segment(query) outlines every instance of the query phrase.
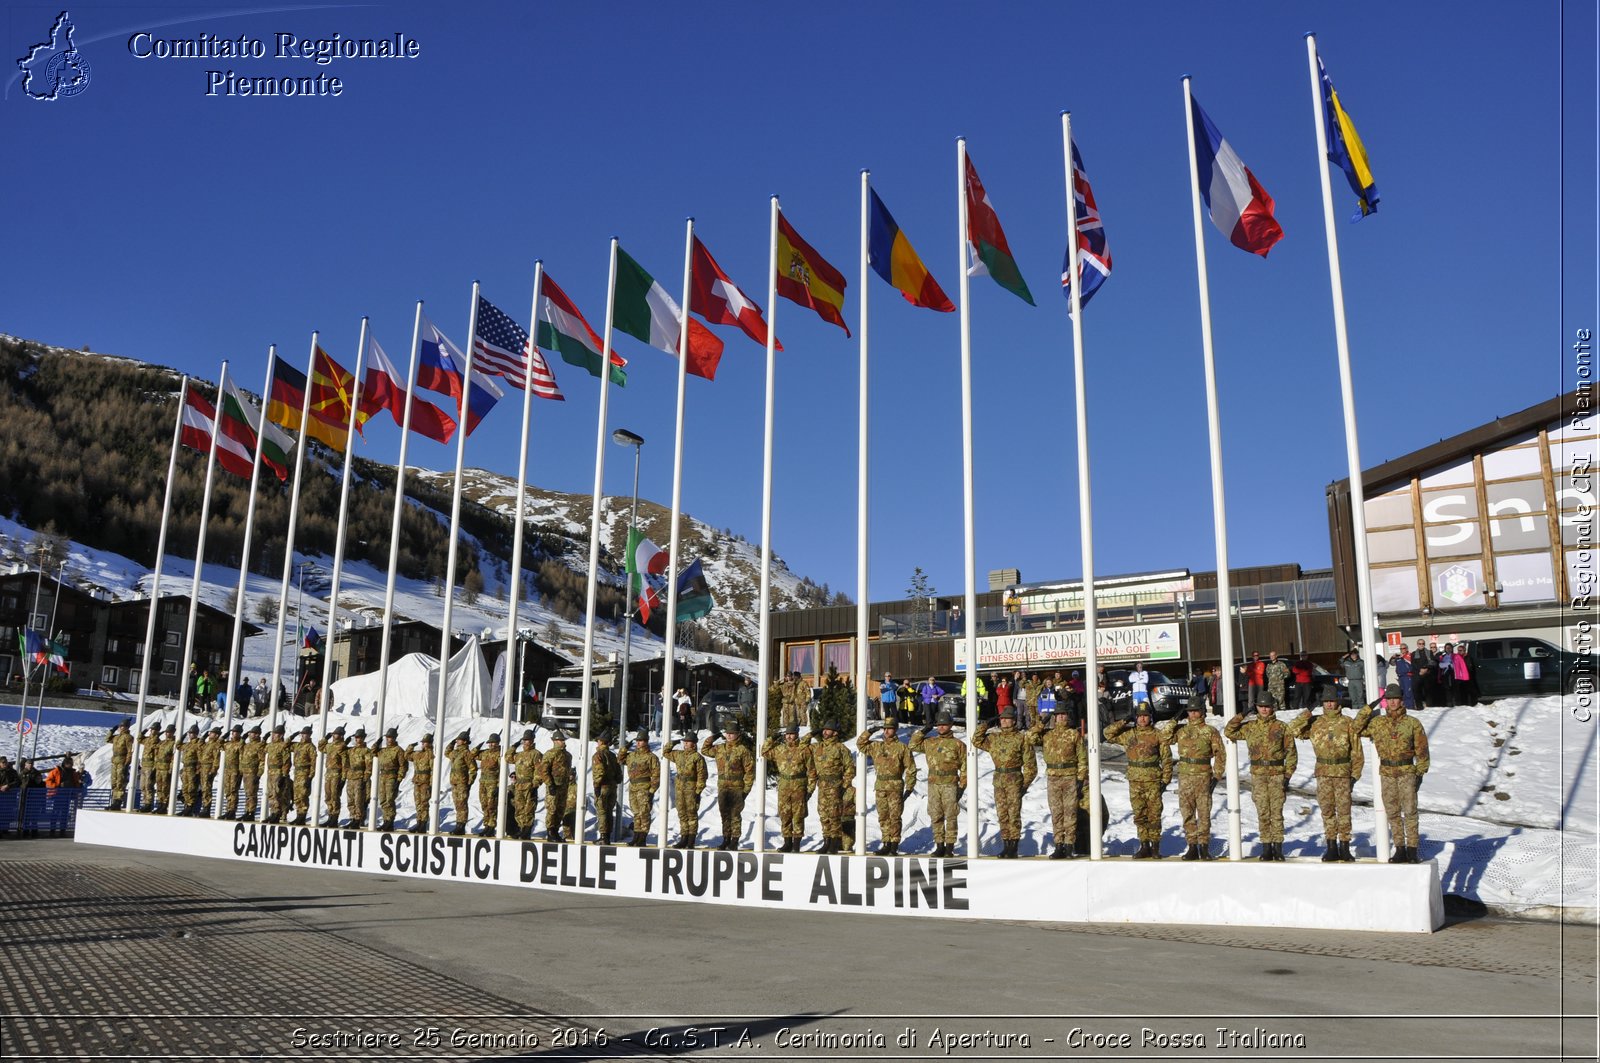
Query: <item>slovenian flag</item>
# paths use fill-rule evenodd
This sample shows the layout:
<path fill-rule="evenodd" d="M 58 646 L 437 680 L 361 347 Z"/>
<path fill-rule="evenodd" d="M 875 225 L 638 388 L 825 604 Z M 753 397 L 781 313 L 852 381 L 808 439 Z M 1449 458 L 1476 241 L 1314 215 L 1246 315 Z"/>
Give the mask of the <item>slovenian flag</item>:
<path fill-rule="evenodd" d="M 1274 201 L 1239 158 L 1191 94 L 1190 100 L 1199 189 L 1215 225 L 1236 247 L 1264 257 L 1284 235 L 1273 215 Z"/>

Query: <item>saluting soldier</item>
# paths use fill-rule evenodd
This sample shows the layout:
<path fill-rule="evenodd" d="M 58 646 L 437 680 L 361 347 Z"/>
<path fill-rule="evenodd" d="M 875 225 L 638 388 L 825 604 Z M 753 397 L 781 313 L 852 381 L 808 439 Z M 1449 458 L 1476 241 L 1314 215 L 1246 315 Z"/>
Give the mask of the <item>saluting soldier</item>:
<path fill-rule="evenodd" d="M 359 728 L 351 737 L 351 742 L 345 749 L 346 796 L 348 817 L 351 826 L 364 829 L 368 822 L 370 803 L 370 786 L 373 769 L 373 750 L 367 745 L 365 728 Z"/>
<path fill-rule="evenodd" d="M 897 717 L 887 714 L 883 720 L 881 740 L 871 740 L 872 728 L 863 731 L 857 738 L 857 749 L 872 760 L 875 772 L 875 791 L 877 815 L 881 839 L 879 855 L 897 855 L 902 833 L 904 800 L 915 790 L 918 771 L 914 757 L 909 746 L 899 740 Z"/>
<path fill-rule="evenodd" d="M 708 780 L 706 758 L 696 749 L 696 735 L 692 731 L 682 733 L 679 737 L 681 748 L 670 751 L 667 758 L 675 772 L 675 796 L 679 835 L 673 847 L 687 849 L 696 848 L 700 802 Z"/>
<path fill-rule="evenodd" d="M 810 688 L 799 671 L 793 671 L 788 679 L 783 685 L 783 692 L 780 723 L 785 728 L 791 725 L 799 726 L 804 722 L 810 699 Z"/>
<path fill-rule="evenodd" d="M 1349 847 L 1351 828 L 1351 793 L 1354 780 L 1360 776 L 1364 767 L 1364 757 L 1355 721 L 1341 712 L 1337 691 L 1330 687 L 1323 700 L 1322 713 L 1314 719 L 1308 708 L 1286 724 L 1290 735 L 1297 740 L 1309 737 L 1316 757 L 1315 773 L 1318 801 L 1327 845 L 1322 862 L 1354 862 Z"/>
<path fill-rule="evenodd" d="M 260 740 L 259 727 L 254 727 L 245 734 L 237 756 L 244 795 L 243 819 L 249 821 L 256 820 L 258 808 L 258 790 L 261 778 L 266 746 Z"/>
<path fill-rule="evenodd" d="M 231 820 L 237 817 L 238 793 L 240 782 L 240 758 L 244 745 L 242 724 L 233 724 L 227 739 L 221 743 L 221 777 L 222 781 L 220 795 L 221 818 Z"/>
<path fill-rule="evenodd" d="M 780 852 L 799 852 L 804 834 L 804 823 L 809 796 L 816 786 L 817 774 L 812 744 L 799 742 L 799 727 L 792 724 L 782 729 L 782 739 L 770 735 L 762 750 L 762 755 L 777 773 L 777 801 L 780 830 L 783 841 Z"/>
<path fill-rule="evenodd" d="M 1135 859 L 1160 858 L 1162 792 L 1171 781 L 1172 769 L 1169 747 L 1161 734 L 1152 725 L 1153 713 L 1149 701 L 1143 701 L 1134 706 L 1135 724 L 1131 727 L 1126 719 L 1113 722 L 1104 731 L 1105 739 L 1122 746 L 1126 752 L 1126 773 L 1139 847 L 1134 855 Z"/>
<path fill-rule="evenodd" d="M 452 833 L 458 835 L 465 834 L 469 811 L 470 787 L 477 774 L 476 755 L 470 745 L 470 731 L 462 731 L 445 752 L 445 759 L 450 763 L 449 776 L 454 805 L 455 824 Z"/>
<path fill-rule="evenodd" d="M 498 828 L 498 805 L 501 750 L 500 745 L 501 741 L 499 733 L 491 733 L 476 755 L 476 766 L 480 805 L 484 820 L 477 833 L 481 836 L 490 836 L 496 833 Z"/>
<path fill-rule="evenodd" d="M 308 725 L 302 728 L 299 741 L 293 744 L 291 749 L 293 782 L 293 801 L 296 814 L 295 824 L 305 825 L 308 819 L 312 786 L 317 764 L 318 749 L 313 740 L 313 728 Z"/>
<path fill-rule="evenodd" d="M 202 762 L 201 757 L 202 742 L 198 725 L 191 725 L 177 748 L 184 809 L 182 815 L 187 816 L 197 816 L 200 810 Z"/>
<path fill-rule="evenodd" d="M 659 787 L 661 778 L 661 761 L 648 747 L 648 734 L 642 729 L 634 737 L 634 748 L 621 760 L 627 773 L 629 805 L 633 823 L 632 846 L 641 847 L 647 844 L 650 819 L 654 796 Z"/>
<path fill-rule="evenodd" d="M 1369 704 L 1359 711 L 1354 721 L 1356 730 L 1370 739 L 1379 758 L 1379 779 L 1395 853 L 1391 862 L 1418 863 L 1419 834 L 1416 795 L 1422 779 L 1431 766 L 1427 735 L 1418 721 L 1407 714 L 1399 684 L 1388 684 L 1385 693 L 1385 715 L 1374 717 L 1374 705 Z"/>
<path fill-rule="evenodd" d="M 1277 702 L 1273 694 L 1266 694 L 1257 705 L 1257 718 L 1249 719 L 1242 711 L 1228 722 L 1223 733 L 1229 741 L 1246 741 L 1251 760 L 1251 792 L 1257 810 L 1262 849 L 1259 859 L 1263 861 L 1283 861 L 1283 805 L 1287 782 L 1297 765 L 1297 749 L 1286 725 L 1275 717 Z"/>
<path fill-rule="evenodd" d="M 1087 746 L 1067 713 L 1039 714 L 1030 732 L 1034 734 L 1042 747 L 1047 780 L 1047 795 L 1052 818 L 1054 846 L 1050 859 L 1072 859 L 1077 837 L 1078 800 L 1081 786 L 1087 781 L 1088 769 Z M 1047 715 L 1052 718 L 1047 729 L 1044 721 Z"/>
<path fill-rule="evenodd" d="M 422 833 L 428 829 L 433 786 L 435 754 L 433 733 L 425 733 L 416 746 L 407 746 L 406 757 L 410 764 L 413 785 L 414 813 L 413 833 Z"/>
<path fill-rule="evenodd" d="M 1181 859 L 1188 861 L 1214 859 L 1210 850 L 1212 796 L 1216 782 L 1224 778 L 1226 748 L 1220 735 L 1205 719 L 1204 707 L 1196 698 L 1189 703 L 1186 721 L 1173 720 L 1161 728 L 1166 742 L 1176 747 L 1180 819 L 1188 846 Z"/>
<path fill-rule="evenodd" d="M 166 813 L 168 800 L 172 792 L 172 775 L 177 746 L 175 725 L 168 724 L 153 749 L 152 764 L 153 775 L 152 782 L 153 803 L 152 811 L 156 813 Z"/>
<path fill-rule="evenodd" d="M 617 802 L 618 788 L 623 778 L 622 768 L 619 760 L 611 748 L 612 736 L 610 730 L 603 730 L 596 737 L 596 748 L 591 765 L 591 783 L 593 787 L 597 814 L 597 827 L 600 844 L 611 844 L 613 822 L 618 813 Z"/>
<path fill-rule="evenodd" d="M 126 798 L 126 792 L 133 741 L 129 729 L 131 720 L 123 720 L 108 736 L 108 743 L 112 749 L 111 787 L 111 799 L 107 810 L 119 811 L 123 809 Z"/>
<path fill-rule="evenodd" d="M 265 779 L 265 805 L 266 823 L 281 823 L 287 814 L 292 758 L 292 751 L 285 737 L 285 725 L 279 724 L 273 727 L 270 737 L 263 744 L 261 753 Z M 253 787 L 247 797 L 247 814 L 253 814 L 254 804 L 254 794 Z"/>
<path fill-rule="evenodd" d="M 381 748 L 374 755 L 377 771 L 379 817 L 377 826 L 379 830 L 391 831 L 395 830 L 396 808 L 399 788 L 409 766 L 405 751 L 398 744 L 398 728 L 391 727 L 386 730 Z"/>
<path fill-rule="evenodd" d="M 158 794 L 155 782 L 156 761 L 154 755 L 161 738 L 161 727 L 159 723 L 151 723 L 141 740 L 142 754 L 139 765 L 139 792 L 134 805 L 135 811 L 155 811 L 157 806 L 164 802 L 164 794 Z"/>
<path fill-rule="evenodd" d="M 991 731 L 981 721 L 973 737 L 973 747 L 989 754 L 994 766 L 992 779 L 999 829 L 1002 842 L 1001 859 L 1017 859 L 1021 833 L 1021 801 L 1027 786 L 1037 772 L 1035 746 L 1039 738 L 1037 732 L 1017 730 L 1014 710 L 1006 709 L 998 713 L 999 731 Z M 1034 770 L 1025 774 L 1025 769 L 1031 766 Z"/>
<path fill-rule="evenodd" d="M 546 790 L 546 836 L 549 841 L 562 842 L 566 841 L 562 828 L 568 801 L 568 794 L 574 777 L 572 756 L 566 749 L 567 734 L 560 727 L 552 732 L 552 748 L 545 753 L 538 770 L 538 780 Z"/>
<path fill-rule="evenodd" d="M 1287 687 L 1291 672 L 1289 664 L 1279 658 L 1277 651 L 1269 651 L 1269 660 L 1265 667 L 1264 674 L 1267 693 L 1278 707 L 1287 707 Z"/>
<path fill-rule="evenodd" d="M 508 825 L 509 833 L 522 839 L 531 838 L 536 812 L 540 767 L 543 757 L 535 745 L 535 730 L 530 728 L 524 731 L 517 749 L 513 751 L 510 762 L 512 813 L 514 823 Z"/>
<path fill-rule="evenodd" d="M 926 760 L 928 775 L 928 809 L 935 846 L 933 857 L 953 857 L 956 840 L 960 798 L 966 787 L 968 754 L 966 744 L 951 733 L 952 718 L 949 712 L 940 710 L 933 729 L 925 729 L 914 734 L 909 747 L 912 753 L 922 753 Z M 937 735 L 929 739 L 936 729 Z"/>
<path fill-rule="evenodd" d="M 813 734 L 812 739 L 817 744 L 811 753 L 816 770 L 817 808 L 824 839 L 823 852 L 833 854 L 843 852 L 843 819 L 854 819 L 854 803 L 852 798 L 847 816 L 845 810 L 845 791 L 854 787 L 854 758 L 839 737 L 837 721 L 829 720 L 822 724 L 820 741 Z"/>
<path fill-rule="evenodd" d="M 222 755 L 221 730 L 207 730 L 199 751 L 201 780 L 200 801 L 202 808 L 201 814 L 209 818 L 212 814 L 214 785 L 221 765 Z"/>
<path fill-rule="evenodd" d="M 743 742 L 736 722 L 725 723 L 722 744 L 718 745 L 718 736 L 714 732 L 707 735 L 700 747 L 700 753 L 709 755 L 717 764 L 718 798 L 723 840 L 719 849 L 733 851 L 739 848 L 742 835 L 742 812 L 746 797 L 753 785 L 755 770 L 754 756 L 750 748 Z"/>
<path fill-rule="evenodd" d="M 323 772 L 323 825 L 330 826 L 336 824 L 340 801 L 346 780 L 345 727 L 341 725 L 326 735 L 316 748 L 318 753 L 324 755 Z"/>

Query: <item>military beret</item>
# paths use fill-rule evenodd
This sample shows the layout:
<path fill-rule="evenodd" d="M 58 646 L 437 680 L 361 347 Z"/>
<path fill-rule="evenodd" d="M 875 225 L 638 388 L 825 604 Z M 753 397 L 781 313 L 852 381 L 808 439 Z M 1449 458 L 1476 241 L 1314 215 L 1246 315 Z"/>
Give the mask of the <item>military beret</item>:
<path fill-rule="evenodd" d="M 1385 698 L 1390 699 L 1401 699 L 1403 695 L 1400 685 L 1396 683 L 1391 683 L 1386 686 L 1384 693 Z"/>

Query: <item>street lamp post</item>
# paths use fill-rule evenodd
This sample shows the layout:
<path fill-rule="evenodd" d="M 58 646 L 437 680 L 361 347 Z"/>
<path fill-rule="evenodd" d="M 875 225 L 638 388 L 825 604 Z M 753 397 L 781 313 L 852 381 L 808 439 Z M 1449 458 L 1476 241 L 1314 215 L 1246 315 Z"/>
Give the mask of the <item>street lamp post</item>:
<path fill-rule="evenodd" d="M 628 724 L 627 709 L 629 670 L 631 655 L 631 632 L 636 601 L 631 573 L 627 579 L 623 660 L 618 708 L 618 726 L 619 736 L 626 736 Z M 643 438 L 635 433 L 620 428 L 613 431 L 611 440 L 620 445 L 635 447 L 635 455 L 632 502 L 630 512 L 630 538 L 637 519 L 639 469 Z M 631 560 L 625 558 L 625 568 Z"/>

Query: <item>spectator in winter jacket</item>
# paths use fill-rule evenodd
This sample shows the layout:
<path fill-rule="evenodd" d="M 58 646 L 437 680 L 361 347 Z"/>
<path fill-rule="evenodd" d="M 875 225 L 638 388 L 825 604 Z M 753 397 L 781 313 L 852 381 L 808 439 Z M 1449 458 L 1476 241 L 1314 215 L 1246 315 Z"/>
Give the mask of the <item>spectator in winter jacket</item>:
<path fill-rule="evenodd" d="M 938 704 L 944 692 L 930 676 L 918 689 L 918 698 L 922 707 L 924 728 L 935 726 Z"/>
<path fill-rule="evenodd" d="M 1262 661 L 1260 653 L 1256 652 L 1252 656 L 1251 661 L 1244 667 L 1247 695 L 1247 708 L 1254 708 L 1260 701 L 1265 692 L 1267 662 Z"/>
<path fill-rule="evenodd" d="M 1396 682 L 1401 690 L 1403 704 L 1407 710 L 1415 708 L 1413 680 L 1411 665 L 1404 654 L 1398 652 L 1391 660 L 1391 666 L 1394 670 Z"/>
<path fill-rule="evenodd" d="M 1435 676 L 1433 658 L 1424 639 L 1418 639 L 1409 659 L 1413 697 L 1416 704 L 1426 708 L 1435 698 Z M 1412 707 L 1408 701 L 1407 708 Z"/>
<path fill-rule="evenodd" d="M 1350 697 L 1350 703 L 1353 707 L 1365 704 L 1365 665 L 1357 648 L 1352 646 L 1340 663 Z"/>
<path fill-rule="evenodd" d="M 1307 654 L 1303 651 L 1297 660 L 1291 663 L 1291 673 L 1294 684 L 1294 708 L 1298 710 L 1309 710 L 1313 703 L 1313 691 L 1314 667 Z"/>

